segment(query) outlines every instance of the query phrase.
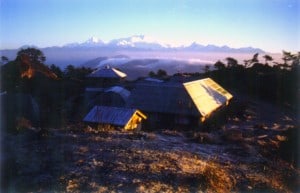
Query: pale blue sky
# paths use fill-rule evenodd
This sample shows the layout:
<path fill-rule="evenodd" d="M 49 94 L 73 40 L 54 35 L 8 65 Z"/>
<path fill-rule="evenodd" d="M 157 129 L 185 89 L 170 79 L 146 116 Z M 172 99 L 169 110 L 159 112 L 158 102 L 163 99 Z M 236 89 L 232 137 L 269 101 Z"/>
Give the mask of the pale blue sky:
<path fill-rule="evenodd" d="M 189 44 L 194 41 L 203 44 L 227 45 L 233 47 L 243 47 L 247 46 L 258 47 L 270 52 L 293 51 L 300 51 L 300 34 L 299 30 L 300 18 L 300 4 L 298 0 L 102 0 L 0 0 L 0 48 L 18 48 L 23 45 L 35 45 L 39 47 L 44 47 L 76 42 L 83 42 L 93 35 L 105 41 L 113 39 L 142 34 L 173 45 Z"/>

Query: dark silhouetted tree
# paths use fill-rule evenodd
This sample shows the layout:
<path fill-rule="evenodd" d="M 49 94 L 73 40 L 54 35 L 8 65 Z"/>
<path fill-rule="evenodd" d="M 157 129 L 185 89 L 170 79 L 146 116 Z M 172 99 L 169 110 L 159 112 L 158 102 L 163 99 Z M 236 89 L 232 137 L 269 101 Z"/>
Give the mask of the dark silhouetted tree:
<path fill-rule="evenodd" d="M 93 69 L 84 67 L 78 68 L 76 68 L 72 65 L 68 65 L 65 69 L 63 73 L 64 78 L 76 80 L 80 80 L 80 81 L 85 79 L 87 75 L 91 73 Z"/>
<path fill-rule="evenodd" d="M 272 61 L 273 59 L 271 56 L 266 54 L 266 55 L 263 56 L 263 57 L 265 60 L 265 65 L 268 65 L 268 62 Z"/>
<path fill-rule="evenodd" d="M 149 78 L 150 77 L 155 77 L 156 76 L 155 72 L 151 71 L 148 73 Z"/>
<path fill-rule="evenodd" d="M 34 48 L 28 48 L 24 49 L 21 49 L 17 54 L 17 58 L 22 57 L 20 56 L 26 55 L 29 59 L 31 63 L 44 63 L 46 60 L 46 58 L 41 50 Z"/>
<path fill-rule="evenodd" d="M 219 60 L 214 64 L 214 67 L 218 70 L 222 70 L 226 68 L 225 64 Z"/>
<path fill-rule="evenodd" d="M 259 62 L 258 57 L 259 53 L 255 53 L 250 61 L 251 61 L 251 64 L 258 63 Z"/>
<path fill-rule="evenodd" d="M 292 69 L 296 69 L 299 70 L 300 64 L 300 52 L 296 53 L 298 54 L 294 54 L 294 57 L 292 58 L 294 58 L 292 62 Z"/>
<path fill-rule="evenodd" d="M 54 65 L 56 64 L 51 64 L 53 65 L 50 65 L 50 70 L 56 74 L 58 78 L 62 78 L 63 74 L 63 73 L 59 66 Z"/>
<path fill-rule="evenodd" d="M 152 77 L 163 78 L 167 76 L 167 72 L 165 70 L 159 69 L 158 69 L 156 73 L 152 71 L 151 70 L 148 74 L 149 77 Z"/>
<path fill-rule="evenodd" d="M 167 72 L 165 70 L 159 69 L 157 72 L 157 77 L 163 77 L 167 76 Z"/>
<path fill-rule="evenodd" d="M 244 66 L 247 68 L 254 65 L 254 64 L 259 62 L 258 57 L 259 53 L 255 53 L 252 58 L 248 60 L 244 60 Z"/>
<path fill-rule="evenodd" d="M 67 66 L 64 71 L 64 76 L 67 78 L 71 78 L 75 76 L 75 67 L 74 66 L 70 64 L 70 65 Z"/>
<path fill-rule="evenodd" d="M 205 65 L 204 67 L 204 71 L 205 73 L 209 73 L 210 69 L 210 65 Z"/>
<path fill-rule="evenodd" d="M 1 62 L 2 64 L 6 64 L 9 60 L 6 56 L 1 56 Z"/>
<path fill-rule="evenodd" d="M 238 65 L 238 64 L 237 60 L 231 57 L 227 57 L 226 59 L 227 63 L 227 67 L 230 68 L 239 66 Z"/>
<path fill-rule="evenodd" d="M 283 60 L 285 65 L 286 65 L 291 61 L 292 61 L 294 57 L 293 58 L 293 54 L 290 53 L 292 52 L 288 52 L 283 50 L 282 53 L 283 55 L 282 60 Z"/>

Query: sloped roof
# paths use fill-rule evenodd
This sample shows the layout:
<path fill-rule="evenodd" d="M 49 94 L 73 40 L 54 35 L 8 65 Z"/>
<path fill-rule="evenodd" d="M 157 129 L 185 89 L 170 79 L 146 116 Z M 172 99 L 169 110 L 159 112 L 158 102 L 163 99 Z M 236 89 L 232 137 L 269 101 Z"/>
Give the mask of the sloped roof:
<path fill-rule="evenodd" d="M 112 92 L 118 94 L 122 97 L 124 101 L 126 101 L 130 95 L 130 91 L 129 91 L 126 89 L 122 87 L 118 86 L 114 86 L 109 88 L 104 92 L 109 93 L 107 92 Z"/>
<path fill-rule="evenodd" d="M 104 67 L 106 68 L 99 69 L 95 71 L 88 75 L 88 77 L 101 78 L 125 78 L 127 75 L 124 73 L 114 68 L 112 68 L 108 66 Z"/>
<path fill-rule="evenodd" d="M 168 83 L 146 84 L 137 84 L 135 88 L 132 91 L 127 104 L 128 107 L 141 109 L 143 111 L 150 112 L 167 113 L 183 115 L 202 116 L 207 116 L 212 112 L 232 98 L 232 95 L 211 79 L 207 78 L 208 79 L 203 79 L 189 82 L 185 83 Z"/>
<path fill-rule="evenodd" d="M 117 107 L 99 106 L 94 106 L 91 111 L 87 114 L 83 120 L 83 121 L 87 122 L 98 123 L 110 124 L 120 126 L 125 126 L 133 115 L 134 115 L 137 110 L 135 109 L 121 108 Z"/>
<path fill-rule="evenodd" d="M 131 94 L 128 100 L 127 105 L 128 107 L 141 109 L 142 111 L 151 112 L 165 113 L 178 114 L 191 115 L 198 116 L 200 115 L 197 109 L 193 104 L 193 102 L 181 84 L 170 84 L 158 83 L 156 84 L 137 84 L 135 88 L 131 92 Z"/>
<path fill-rule="evenodd" d="M 192 99 L 195 105 L 203 117 L 208 115 L 219 107 L 224 104 L 233 97 L 229 92 L 224 89 L 218 84 L 210 78 L 205 78 L 207 79 L 203 79 L 185 83 L 183 84 L 188 93 Z"/>

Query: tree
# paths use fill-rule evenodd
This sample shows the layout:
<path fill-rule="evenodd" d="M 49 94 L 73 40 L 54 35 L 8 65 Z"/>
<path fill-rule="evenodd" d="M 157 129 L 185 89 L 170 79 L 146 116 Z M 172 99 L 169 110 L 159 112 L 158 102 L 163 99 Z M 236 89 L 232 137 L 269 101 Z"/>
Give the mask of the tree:
<path fill-rule="evenodd" d="M 75 78 L 82 80 L 85 79 L 86 76 L 92 72 L 92 69 L 90 68 L 82 67 L 80 68 L 75 68 L 75 72 L 76 76 Z"/>
<path fill-rule="evenodd" d="M 284 65 L 287 65 L 288 63 L 288 62 L 292 61 L 294 57 L 293 58 L 293 54 L 290 53 L 292 52 L 288 52 L 283 50 L 282 52 L 283 54 L 282 60 L 284 61 Z"/>
<path fill-rule="evenodd" d="M 259 62 L 258 57 L 259 53 L 255 53 L 250 61 L 252 63 L 250 64 L 258 63 Z"/>
<path fill-rule="evenodd" d="M 74 66 L 70 64 L 70 65 L 67 66 L 64 71 L 64 76 L 68 78 L 76 77 L 75 76 L 75 67 Z"/>
<path fill-rule="evenodd" d="M 91 70 L 93 69 L 84 67 L 78 68 L 76 68 L 72 65 L 68 65 L 65 69 L 63 73 L 63 76 L 68 79 L 81 80 L 86 79 L 84 78 L 93 71 Z"/>
<path fill-rule="evenodd" d="M 50 70 L 57 75 L 57 77 L 61 78 L 63 74 L 63 73 L 59 66 L 57 66 L 53 64 L 50 66 Z"/>
<path fill-rule="evenodd" d="M 247 68 L 251 65 L 250 64 L 249 60 L 244 60 L 244 67 Z"/>
<path fill-rule="evenodd" d="M 227 67 L 229 68 L 233 67 L 237 67 L 238 65 L 238 64 L 237 60 L 231 57 L 227 57 L 226 59 L 227 63 Z"/>
<path fill-rule="evenodd" d="M 292 69 L 299 69 L 300 61 L 300 52 L 298 52 L 298 53 L 294 55 L 294 58 L 292 62 Z"/>
<path fill-rule="evenodd" d="M 253 67 L 254 64 L 259 62 L 258 57 L 259 53 L 255 53 L 252 58 L 248 60 L 244 60 L 244 63 L 246 68 L 252 65 Z"/>
<path fill-rule="evenodd" d="M 28 48 L 26 49 L 22 49 L 17 53 L 17 57 L 14 61 L 20 66 L 21 72 L 21 78 L 26 77 L 30 79 L 31 78 L 35 76 L 37 72 L 43 74 L 49 78 L 57 79 L 57 75 L 52 72 L 44 63 L 46 59 L 46 58 L 43 53 L 43 52 L 38 49 L 34 48 Z"/>
<path fill-rule="evenodd" d="M 152 71 L 151 70 L 148 74 L 149 77 L 153 77 L 162 78 L 167 76 L 167 72 L 165 70 L 159 69 L 158 69 L 156 73 Z"/>
<path fill-rule="evenodd" d="M 167 76 L 167 72 L 165 70 L 159 69 L 157 72 L 157 76 L 159 77 L 163 77 Z"/>
<path fill-rule="evenodd" d="M 298 54 L 292 54 L 291 52 L 283 51 L 282 50 L 283 55 L 282 59 L 284 62 L 284 63 L 279 65 L 280 68 L 283 69 L 288 70 L 293 69 L 299 65 L 300 55 L 299 51 Z"/>
<path fill-rule="evenodd" d="M 6 56 L 1 56 L 1 64 L 6 64 L 9 60 Z"/>
<path fill-rule="evenodd" d="M 156 72 L 150 71 L 148 74 L 149 77 L 155 77 L 156 74 L 154 73 Z"/>
<path fill-rule="evenodd" d="M 264 55 L 263 57 L 265 60 L 265 65 L 268 65 L 268 62 L 273 60 L 273 58 L 269 55 L 265 54 L 267 55 Z"/>
<path fill-rule="evenodd" d="M 214 67 L 218 70 L 222 70 L 226 68 L 225 64 L 219 60 L 214 64 Z"/>
<path fill-rule="evenodd" d="M 204 72 L 207 73 L 210 71 L 210 65 L 205 65 L 204 68 Z"/>
<path fill-rule="evenodd" d="M 27 49 L 22 49 L 19 51 L 18 51 L 17 55 L 17 59 L 25 55 L 28 57 L 31 63 L 44 63 L 46 60 L 46 58 L 41 50 L 34 48 L 25 48 Z"/>

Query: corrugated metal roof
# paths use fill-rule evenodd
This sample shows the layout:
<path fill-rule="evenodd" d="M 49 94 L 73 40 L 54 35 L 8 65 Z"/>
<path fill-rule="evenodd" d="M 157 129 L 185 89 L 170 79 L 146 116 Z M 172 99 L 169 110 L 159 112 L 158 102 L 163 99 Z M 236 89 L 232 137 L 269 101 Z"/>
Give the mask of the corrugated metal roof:
<path fill-rule="evenodd" d="M 125 78 L 127 75 L 124 73 L 114 68 L 112 68 L 108 66 L 107 67 L 100 69 L 97 70 L 93 72 L 89 75 L 88 76 L 88 77 L 101 78 Z"/>
<path fill-rule="evenodd" d="M 127 100 L 130 95 L 130 91 L 129 91 L 126 89 L 122 87 L 118 86 L 114 86 L 109 88 L 104 92 L 108 93 L 109 92 L 113 92 L 120 95 L 124 100 L 125 101 Z"/>
<path fill-rule="evenodd" d="M 99 123 L 110 124 L 120 126 L 125 126 L 130 119 L 135 113 L 138 110 L 134 109 L 122 108 L 117 107 L 99 106 L 94 106 L 91 111 L 87 114 L 83 120 L 83 121 L 88 122 Z"/>
<path fill-rule="evenodd" d="M 167 113 L 184 115 L 201 116 L 206 116 L 226 102 L 233 96 L 210 78 L 184 83 L 171 83 L 143 84 L 137 84 L 135 88 L 132 91 L 128 101 L 127 106 L 133 108 L 137 108 L 147 112 Z"/>
<path fill-rule="evenodd" d="M 142 111 L 160 113 L 168 113 L 172 114 L 191 115 L 198 116 L 200 115 L 197 109 L 193 104 L 193 102 L 181 84 L 166 84 L 164 83 L 152 84 L 137 84 L 134 90 L 132 90 L 126 106 L 133 108 L 141 109 Z"/>
<path fill-rule="evenodd" d="M 207 79 L 203 79 L 185 83 L 183 84 L 193 101 L 195 105 L 201 114 L 202 116 L 206 116 L 210 114 L 210 113 L 218 108 L 222 105 L 224 104 L 233 97 L 229 92 L 224 89 L 214 81 L 209 78 L 205 78 Z"/>

